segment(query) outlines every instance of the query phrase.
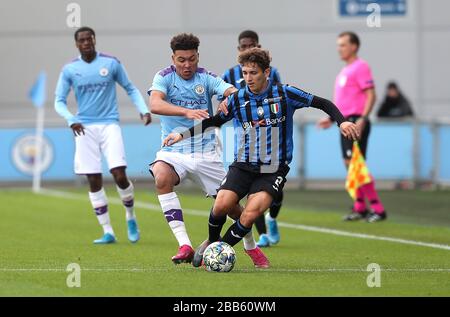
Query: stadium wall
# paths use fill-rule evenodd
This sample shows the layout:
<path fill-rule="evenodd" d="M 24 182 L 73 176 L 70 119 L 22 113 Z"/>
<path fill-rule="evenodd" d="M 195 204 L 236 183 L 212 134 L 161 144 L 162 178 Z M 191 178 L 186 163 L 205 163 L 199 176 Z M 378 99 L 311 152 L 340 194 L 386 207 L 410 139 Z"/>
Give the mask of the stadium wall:
<path fill-rule="evenodd" d="M 125 65 L 131 78 L 143 94 L 149 86 L 155 73 L 171 62 L 169 45 L 170 37 L 179 32 L 193 32 L 201 38 L 201 65 L 218 74 L 236 63 L 237 36 L 242 29 L 251 28 L 259 32 L 261 44 L 272 52 L 274 65 L 279 68 L 284 82 L 290 83 L 327 98 L 331 98 L 334 79 L 342 65 L 336 53 L 335 42 L 338 32 L 349 29 L 358 32 L 363 40 L 360 55 L 372 65 L 380 101 L 384 93 L 385 84 L 392 79 L 398 81 L 406 96 L 411 99 L 415 111 L 421 119 L 450 117 L 450 91 L 447 86 L 447 75 L 450 71 L 450 20 L 448 16 L 450 0 L 406 0 L 407 10 L 405 16 L 382 16 L 381 27 L 367 27 L 366 17 L 341 17 L 338 13 L 338 0 L 245 0 L 231 0 L 224 2 L 201 0 L 136 0 L 132 1 L 114 0 L 107 1 L 69 0 L 6 0 L 0 2 L 0 66 L 1 72 L 0 99 L 0 126 L 10 126 L 18 122 L 31 125 L 35 117 L 30 113 L 27 92 L 40 70 L 48 72 L 47 106 L 52 106 L 54 89 L 61 67 L 78 54 L 73 41 L 74 29 L 68 27 L 66 21 L 69 14 L 67 7 L 69 3 L 79 3 L 81 10 L 81 25 L 91 25 L 97 32 L 97 49 L 119 57 Z M 119 101 L 123 109 L 121 118 L 126 121 L 136 119 L 136 113 L 124 92 L 119 88 Z M 53 111 L 48 111 L 47 123 L 62 122 Z M 320 116 L 319 112 L 312 111 L 302 114 L 307 118 Z M 71 97 L 69 103 L 72 111 L 75 103 Z"/>

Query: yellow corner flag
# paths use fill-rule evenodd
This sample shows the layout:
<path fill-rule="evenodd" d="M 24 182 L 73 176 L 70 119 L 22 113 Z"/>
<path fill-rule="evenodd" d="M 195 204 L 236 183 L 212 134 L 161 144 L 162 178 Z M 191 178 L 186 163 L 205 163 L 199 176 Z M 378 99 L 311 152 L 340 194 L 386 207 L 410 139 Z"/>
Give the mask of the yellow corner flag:
<path fill-rule="evenodd" d="M 350 161 L 346 182 L 346 189 L 354 201 L 356 198 L 356 192 L 359 187 L 369 183 L 372 181 L 371 177 L 364 158 L 360 150 L 358 143 L 355 141 L 353 144 L 352 153 L 352 157 Z"/>

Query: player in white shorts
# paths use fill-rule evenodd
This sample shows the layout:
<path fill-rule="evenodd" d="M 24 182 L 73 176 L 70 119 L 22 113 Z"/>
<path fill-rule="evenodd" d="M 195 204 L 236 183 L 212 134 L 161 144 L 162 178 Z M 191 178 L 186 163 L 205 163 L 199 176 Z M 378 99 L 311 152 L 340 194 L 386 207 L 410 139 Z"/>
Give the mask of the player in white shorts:
<path fill-rule="evenodd" d="M 91 28 L 83 27 L 75 31 L 75 41 L 81 55 L 63 67 L 57 85 L 55 95 L 55 110 L 67 121 L 75 136 L 76 149 L 74 162 L 76 174 L 86 175 L 90 186 L 89 198 L 99 222 L 103 228 L 104 234 L 101 238 L 94 241 L 95 244 L 104 244 L 116 242 L 116 238 L 110 221 L 107 198 L 103 188 L 102 173 L 102 155 L 105 156 L 109 169 L 117 185 L 117 190 L 126 210 L 126 217 L 128 228 L 128 239 L 133 243 L 138 241 L 140 237 L 134 210 L 134 188 L 125 171 L 127 166 L 121 130 L 118 124 L 119 120 L 116 93 L 116 82 L 122 86 L 130 97 L 140 113 L 145 125 L 151 123 L 151 116 L 141 94 L 129 80 L 124 68 L 116 58 L 105 54 L 99 53 L 95 50 L 95 32 Z M 78 107 L 76 116 L 69 112 L 67 105 L 67 97 L 70 92 L 73 87 Z"/>
<path fill-rule="evenodd" d="M 174 64 L 162 70 L 155 75 L 152 85 L 148 92 L 150 96 L 150 105 L 152 113 L 160 115 L 162 131 L 162 141 L 171 132 L 178 129 L 183 130 L 194 126 L 196 120 L 201 120 L 213 115 L 211 98 L 215 95 L 227 97 L 238 89 L 226 83 L 219 77 L 198 66 L 199 58 L 198 50 L 199 42 L 198 38 L 191 34 L 179 34 L 171 39 L 172 59 Z M 226 174 L 221 157 L 218 153 L 216 135 L 214 130 L 201 136 L 177 144 L 171 147 L 164 147 L 157 153 L 155 161 L 150 166 L 150 171 L 154 177 L 157 191 L 162 210 L 170 227 L 178 242 L 179 246 L 178 253 L 171 258 L 175 264 L 192 261 L 194 257 L 194 251 L 186 230 L 181 205 L 173 188 L 186 178 L 190 178 L 200 186 L 207 195 L 215 198 L 218 189 Z M 258 247 L 251 233 L 243 239 L 245 249 L 257 267 L 268 267 L 267 259 Z M 237 205 L 228 214 L 231 218 L 238 219 L 241 213 L 241 207 Z M 226 216 L 218 220 L 225 222 Z M 200 266 L 198 261 L 194 266 Z"/>

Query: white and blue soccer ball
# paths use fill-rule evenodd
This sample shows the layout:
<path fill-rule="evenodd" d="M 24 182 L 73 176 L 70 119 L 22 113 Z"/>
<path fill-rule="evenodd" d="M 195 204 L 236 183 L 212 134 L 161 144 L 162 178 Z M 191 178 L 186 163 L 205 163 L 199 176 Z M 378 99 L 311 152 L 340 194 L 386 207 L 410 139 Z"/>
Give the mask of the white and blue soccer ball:
<path fill-rule="evenodd" d="M 233 268 L 235 264 L 236 260 L 236 254 L 234 249 L 228 244 L 224 242 L 214 242 L 207 247 L 204 252 L 203 257 L 203 262 L 206 270 L 212 272 L 230 272 Z"/>

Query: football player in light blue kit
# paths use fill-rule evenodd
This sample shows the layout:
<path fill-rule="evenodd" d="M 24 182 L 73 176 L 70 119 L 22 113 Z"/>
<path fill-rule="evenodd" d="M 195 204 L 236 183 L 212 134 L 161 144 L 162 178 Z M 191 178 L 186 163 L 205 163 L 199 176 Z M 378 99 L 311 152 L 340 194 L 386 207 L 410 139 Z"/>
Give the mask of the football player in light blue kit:
<path fill-rule="evenodd" d="M 148 92 L 150 96 L 150 106 L 152 113 L 160 115 L 163 141 L 172 131 L 182 130 L 194 126 L 196 120 L 201 120 L 213 115 L 213 109 L 211 98 L 215 95 L 227 97 L 238 89 L 225 82 L 219 77 L 198 66 L 199 58 L 198 48 L 200 43 L 198 38 L 191 34 L 182 33 L 172 38 L 171 43 L 173 65 L 162 70 L 155 75 L 152 85 Z M 171 229 L 179 244 L 178 253 L 171 258 L 175 264 L 190 262 L 194 259 L 194 251 L 185 227 L 181 205 L 174 189 L 184 178 L 188 177 L 200 186 L 208 197 L 215 197 L 222 181 L 226 175 L 219 149 L 215 131 L 211 130 L 205 134 L 179 143 L 172 147 L 164 147 L 157 153 L 155 161 L 150 166 L 150 171 L 155 179 L 157 193 L 162 210 Z M 244 247 L 256 265 L 255 257 L 265 257 L 257 246 L 251 234 L 250 234 L 244 238 Z M 230 213 L 239 218 L 241 211 L 240 205 L 236 205 Z"/>
<path fill-rule="evenodd" d="M 127 166 L 121 131 L 119 125 L 119 115 L 117 107 L 116 88 L 116 81 L 124 88 L 140 113 L 145 125 L 151 123 L 151 116 L 142 96 L 135 86 L 130 82 L 122 64 L 114 57 L 99 53 L 95 49 L 95 31 L 88 27 L 82 27 L 75 32 L 75 41 L 81 55 L 68 64 L 64 66 L 60 74 L 55 93 L 55 109 L 67 122 L 74 134 L 76 147 L 75 154 L 75 173 L 87 176 L 90 188 L 89 197 L 99 222 L 104 231 L 103 237 L 93 242 L 97 244 L 115 243 L 116 239 L 109 217 L 107 197 L 103 188 L 102 173 L 102 154 L 106 157 L 108 166 L 117 186 L 117 190 L 126 210 L 126 217 L 128 228 L 128 239 L 133 243 L 137 242 L 140 237 L 134 210 L 134 188 L 125 171 Z M 66 100 L 72 88 L 78 105 L 78 112 L 74 116 L 68 109 Z"/>

